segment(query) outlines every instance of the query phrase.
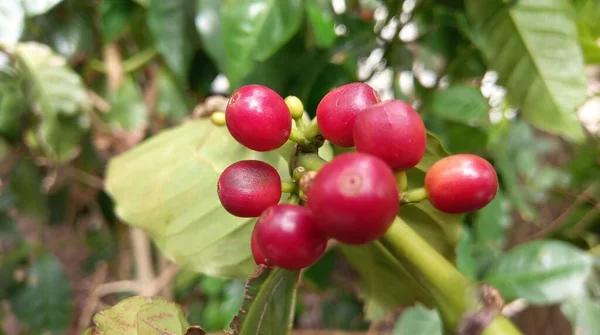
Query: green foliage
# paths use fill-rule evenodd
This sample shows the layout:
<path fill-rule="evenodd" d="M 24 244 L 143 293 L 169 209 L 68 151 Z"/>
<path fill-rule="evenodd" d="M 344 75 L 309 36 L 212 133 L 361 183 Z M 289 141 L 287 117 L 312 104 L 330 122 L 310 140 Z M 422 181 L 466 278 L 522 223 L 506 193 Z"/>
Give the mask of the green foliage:
<path fill-rule="evenodd" d="M 438 314 L 435 310 L 429 310 L 422 306 L 419 305 L 404 311 L 396 323 L 393 330 L 393 335 L 442 335 L 442 325 L 441 320 Z"/>

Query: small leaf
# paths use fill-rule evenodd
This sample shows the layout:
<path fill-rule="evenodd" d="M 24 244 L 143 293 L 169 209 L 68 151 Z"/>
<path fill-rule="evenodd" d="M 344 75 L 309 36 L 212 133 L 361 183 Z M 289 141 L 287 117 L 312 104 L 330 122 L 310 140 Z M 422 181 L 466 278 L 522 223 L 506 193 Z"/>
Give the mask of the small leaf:
<path fill-rule="evenodd" d="M 489 122 L 488 112 L 489 106 L 487 101 L 482 95 L 479 89 L 466 85 L 455 85 L 443 90 L 434 92 L 428 99 L 426 103 L 425 111 L 439 117 L 450 120 L 470 125 L 482 125 Z"/>
<path fill-rule="evenodd" d="M 403 311 L 395 325 L 393 330 L 392 335 L 443 335 L 442 322 L 437 311 L 428 309 L 419 304 L 418 305 Z"/>
<path fill-rule="evenodd" d="M 508 300 L 522 298 L 530 303 L 539 305 L 556 303 L 583 291 L 585 282 L 591 270 L 592 260 L 586 253 L 564 242 L 543 240 L 530 242 L 516 247 L 508 252 L 495 263 L 486 274 L 484 280 L 499 289 Z"/>
<path fill-rule="evenodd" d="M 22 0 L 25 10 L 28 16 L 35 16 L 40 15 L 45 13 L 63 1 L 64 0 Z"/>
<path fill-rule="evenodd" d="M 42 148 L 45 154 L 58 162 L 65 162 L 74 158 L 79 152 L 79 147 L 86 130 L 89 126 L 89 118 L 84 114 L 73 116 L 59 114 L 57 115 L 48 115 L 41 120 L 38 129 L 38 136 Z"/>
<path fill-rule="evenodd" d="M 18 138 L 21 129 L 23 115 L 26 111 L 26 104 L 20 85 L 20 78 L 15 72 L 9 69 L 3 72 L 0 71 L 0 135 L 3 135 L 9 138 Z"/>
<path fill-rule="evenodd" d="M 569 319 L 571 326 L 574 331 L 573 334 L 580 335 L 596 335 L 600 329 L 600 304 L 595 300 L 589 297 L 573 297 L 562 303 L 561 310 L 565 316 Z"/>
<path fill-rule="evenodd" d="M 520 107 L 523 118 L 536 127 L 548 132 L 579 142 L 584 139 L 584 133 L 575 113 L 577 107 L 586 99 L 586 83 L 582 53 L 578 42 L 577 30 L 570 2 L 559 0 L 526 0 L 509 2 L 498 0 L 488 1 L 470 0 L 465 3 L 468 15 L 482 33 L 486 45 L 480 46 L 490 68 L 498 72 L 500 83 L 507 87 L 509 100 Z M 539 14 L 544 12 L 544 18 L 540 19 Z"/>
<path fill-rule="evenodd" d="M 0 44 L 5 44 L 9 45 L 14 44 L 19 40 L 23 31 L 25 22 L 25 15 L 24 10 L 21 4 L 21 0 L 2 0 L 0 3 Z"/>
<path fill-rule="evenodd" d="M 196 36 L 193 24 L 193 16 L 195 12 L 193 1 L 181 0 L 150 0 L 147 12 L 147 20 L 148 26 L 155 40 L 155 44 L 157 49 L 180 82 L 184 87 L 187 83 L 187 78 L 195 48 L 195 44 Z"/>
<path fill-rule="evenodd" d="M 37 259 L 33 265 L 29 270 L 24 285 L 11 298 L 12 311 L 16 316 L 28 326 L 33 333 L 38 334 L 43 334 L 47 332 L 58 335 L 65 334 L 70 323 L 73 312 L 73 296 L 69 281 L 60 262 L 52 255 L 46 254 Z"/>
<path fill-rule="evenodd" d="M 187 102 L 187 98 L 183 90 L 167 70 L 162 68 L 158 71 L 156 79 L 158 88 L 156 106 L 156 114 L 167 117 L 172 120 L 180 120 L 186 117 L 190 112 Z"/>
<path fill-rule="evenodd" d="M 145 297 L 137 296 L 122 300 L 117 304 L 111 307 L 105 308 L 94 316 L 95 330 L 101 334 L 106 335 L 186 335 L 189 325 L 185 319 L 183 310 L 177 305 L 162 298 L 158 297 Z"/>
<path fill-rule="evenodd" d="M 287 334 L 292 326 L 293 316 L 295 305 L 296 294 L 299 277 L 299 271 L 290 271 L 279 269 L 259 267 L 256 273 L 247 281 L 242 306 L 239 313 L 232 321 L 231 326 L 234 335 L 275 334 Z"/>
<path fill-rule="evenodd" d="M 127 77 L 122 84 L 117 93 L 109 98 L 109 102 L 111 103 L 111 109 L 105 116 L 106 119 L 109 125 L 114 128 L 121 128 L 127 130 L 133 130 L 143 128 L 147 125 L 147 115 L 145 103 L 144 103 L 142 94 L 136 82 L 131 77 Z"/>
<path fill-rule="evenodd" d="M 310 21 L 312 29 L 314 35 L 318 46 L 325 48 L 331 47 L 334 43 L 337 37 L 335 30 L 335 24 L 333 8 L 332 9 L 331 1 L 325 0 L 309 0 L 305 2 L 305 8 L 308 19 Z"/>
<path fill-rule="evenodd" d="M 226 75 L 234 87 L 247 75 L 252 72 L 256 61 L 263 61 L 270 57 L 286 43 L 296 32 L 301 26 L 303 10 L 301 0 L 225 0 L 221 9 L 222 33 L 224 41 Z"/>
<path fill-rule="evenodd" d="M 15 167 L 10 176 L 10 193 L 14 196 L 16 207 L 24 214 L 29 215 L 41 221 L 45 221 L 49 215 L 48 199 L 42 192 L 41 186 L 42 182 L 42 177 L 40 169 L 32 162 L 28 160 L 21 160 Z"/>

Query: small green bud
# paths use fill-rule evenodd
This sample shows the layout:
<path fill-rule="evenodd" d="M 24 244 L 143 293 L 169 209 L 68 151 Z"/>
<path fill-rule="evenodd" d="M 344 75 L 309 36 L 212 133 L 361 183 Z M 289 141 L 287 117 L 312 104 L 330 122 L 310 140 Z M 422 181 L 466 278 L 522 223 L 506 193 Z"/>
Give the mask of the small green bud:
<path fill-rule="evenodd" d="M 288 108 L 293 119 L 298 119 L 302 118 L 304 112 L 304 108 L 303 104 L 300 100 L 300 99 L 295 96 L 289 96 L 285 98 L 285 102 Z"/>
<path fill-rule="evenodd" d="M 211 120 L 214 125 L 219 126 L 225 126 L 226 124 L 225 112 L 214 112 L 211 116 Z"/>

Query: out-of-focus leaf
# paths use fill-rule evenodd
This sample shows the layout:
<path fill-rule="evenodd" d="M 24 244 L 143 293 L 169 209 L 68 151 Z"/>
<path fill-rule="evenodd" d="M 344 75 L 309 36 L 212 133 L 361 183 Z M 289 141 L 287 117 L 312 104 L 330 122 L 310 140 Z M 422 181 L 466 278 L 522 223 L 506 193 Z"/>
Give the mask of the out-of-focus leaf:
<path fill-rule="evenodd" d="M 60 262 L 52 255 L 46 254 L 37 259 L 29 270 L 24 284 L 11 299 L 12 310 L 15 315 L 28 326 L 33 333 L 40 334 L 48 332 L 54 335 L 65 334 L 70 323 L 73 310 L 73 296 L 69 281 Z"/>
<path fill-rule="evenodd" d="M 595 1 L 578 0 L 573 1 L 577 16 L 577 26 L 579 35 L 579 39 L 582 49 L 585 61 L 588 64 L 596 64 L 600 63 L 600 46 L 597 41 L 600 36 L 600 4 Z"/>
<path fill-rule="evenodd" d="M 158 88 L 156 106 L 156 114 L 167 117 L 173 120 L 181 120 L 189 114 L 191 110 L 188 106 L 187 99 L 183 90 L 168 71 L 164 69 L 160 69 L 156 78 Z"/>
<path fill-rule="evenodd" d="M 341 246 L 342 251 L 348 260 L 361 275 L 361 289 L 366 301 L 366 316 L 370 319 L 383 319 L 389 311 L 396 307 L 418 301 L 429 303 L 427 294 L 420 285 L 403 266 L 390 256 L 388 252 L 375 243 L 363 246 Z M 434 209 L 432 205 L 427 202 L 417 204 L 402 206 L 399 212 L 399 216 L 446 258 L 453 261 L 455 257 L 455 248 L 460 236 L 462 216 L 445 214 Z M 422 187 L 425 173 L 433 163 L 447 155 L 439 140 L 434 136 L 428 133 L 427 144 L 427 149 L 424 157 L 416 168 L 408 171 L 409 188 Z M 389 286 L 381 286 L 382 278 L 387 278 L 385 282 L 394 283 Z"/>
<path fill-rule="evenodd" d="M 115 40 L 119 37 L 130 23 L 135 7 L 134 3 L 128 0 L 105 0 L 100 3 L 100 10 L 102 17 L 103 32 L 105 41 L 108 42 Z"/>
<path fill-rule="evenodd" d="M 63 1 L 64 0 L 22 0 L 22 3 L 28 16 L 35 16 L 40 15 L 45 13 Z"/>
<path fill-rule="evenodd" d="M 234 335 L 267 334 L 287 334 L 292 327 L 293 315 L 295 305 L 297 286 L 299 278 L 299 272 L 280 269 L 271 269 L 259 268 L 257 272 L 248 280 L 241 309 L 237 316 L 233 319 L 231 326 Z"/>
<path fill-rule="evenodd" d="M 256 268 L 250 252 L 250 236 L 255 220 L 235 217 L 223 210 L 216 193 L 216 183 L 221 172 L 232 163 L 244 159 L 263 159 L 275 166 L 283 165 L 288 154 L 279 152 L 261 153 L 253 152 L 239 145 L 230 135 L 226 129 L 213 126 L 209 120 L 198 120 L 173 128 L 153 137 L 137 147 L 111 160 L 107 170 L 106 188 L 116 203 L 116 213 L 123 220 L 148 232 L 166 256 L 175 260 L 179 265 L 214 276 L 245 278 Z M 202 236 L 202 243 L 197 239 Z"/>
<path fill-rule="evenodd" d="M 147 11 L 147 20 L 148 26 L 155 40 L 156 47 L 159 52 L 182 85 L 187 85 L 187 79 L 188 73 L 195 48 L 196 34 L 194 27 L 193 15 L 195 14 L 194 1 L 180 0 L 172 0 L 168 1 L 158 0 L 150 0 Z"/>
<path fill-rule="evenodd" d="M 484 125 L 489 122 L 488 112 L 489 106 L 487 101 L 482 95 L 479 89 L 466 85 L 455 85 L 443 90 L 434 92 L 427 99 L 425 111 L 441 118 L 470 125 Z"/>
<path fill-rule="evenodd" d="M 41 173 L 38 167 L 30 161 L 26 160 L 21 160 L 15 167 L 10 178 L 10 192 L 14 195 L 16 207 L 23 213 L 31 216 L 42 221 L 46 220 L 49 214 L 48 201 L 47 197 L 43 194 L 41 189 L 42 179 Z"/>
<path fill-rule="evenodd" d="M 197 13 L 195 19 L 195 25 L 202 40 L 204 48 L 208 54 L 217 65 L 221 72 L 227 73 L 226 65 L 226 58 L 221 17 L 221 13 L 224 1 L 202 0 L 197 0 Z"/>
<path fill-rule="evenodd" d="M 583 59 L 577 36 L 577 29 L 570 3 L 562 0 L 527 0 L 508 3 L 500 0 L 486 1 L 468 0 L 466 6 L 469 17 L 483 34 L 485 43 L 482 51 L 491 68 L 498 72 L 500 81 L 508 90 L 508 98 L 515 104 L 520 106 L 523 118 L 538 128 L 580 143 L 584 138 L 582 127 L 575 113 L 576 108 L 584 101 L 586 94 L 586 81 L 583 69 Z"/>
<path fill-rule="evenodd" d="M 571 326 L 574 330 L 574 334 L 579 335 L 596 335 L 600 329 L 600 318 L 598 317 L 600 314 L 600 304 L 592 298 L 583 296 L 584 297 L 577 297 L 569 298 L 568 300 L 561 304 L 561 310 L 565 316 L 569 319 Z"/>
<path fill-rule="evenodd" d="M 122 84 L 117 93 L 109 98 L 109 102 L 111 103 L 111 109 L 105 116 L 108 123 L 111 127 L 132 130 L 145 127 L 147 123 L 147 113 L 142 94 L 136 83 L 131 77 L 127 77 Z"/>
<path fill-rule="evenodd" d="M 35 21 L 39 24 L 39 28 L 43 32 L 40 40 L 48 45 L 59 54 L 68 59 L 70 59 L 78 53 L 91 51 L 93 47 L 94 34 L 93 29 L 93 15 L 85 10 L 77 9 L 79 10 L 68 11 L 41 16 Z"/>
<path fill-rule="evenodd" d="M 73 159 L 78 153 L 81 141 L 84 135 L 86 130 L 89 126 L 89 120 L 86 114 L 81 114 L 72 116 L 68 115 L 59 114 L 55 115 L 49 115 L 42 119 L 37 130 L 39 140 L 42 148 L 48 156 L 59 162 L 64 162 Z"/>
<path fill-rule="evenodd" d="M 17 73 L 7 68 L 5 71 L 0 70 L 0 134 L 10 138 L 16 138 L 21 130 L 22 118 L 25 111 L 25 102 L 20 85 L 20 79 Z"/>
<path fill-rule="evenodd" d="M 442 335 L 443 333 L 442 322 L 439 315 L 436 310 L 430 310 L 419 304 L 419 305 L 403 311 L 400 317 L 395 324 L 392 334 L 395 335 Z"/>
<path fill-rule="evenodd" d="M 317 45 L 324 48 L 328 48 L 332 46 L 336 39 L 334 14 L 331 1 L 325 0 L 309 0 L 305 2 L 305 8 L 307 16 L 311 24 L 312 29 Z"/>
<path fill-rule="evenodd" d="M 149 3 L 152 0 L 132 0 L 135 2 L 139 4 L 139 5 L 144 7 L 148 7 Z"/>
<path fill-rule="evenodd" d="M 102 310 L 94 316 L 95 330 L 104 335 L 161 335 L 165 334 L 184 335 L 189 327 L 182 310 L 179 306 L 160 297 L 144 297 L 136 296 L 121 301 L 117 304 L 111 307 Z"/>
<path fill-rule="evenodd" d="M 586 253 L 564 242 L 556 241 L 545 241 L 541 240 L 529 242 L 516 247 L 508 252 L 495 263 L 485 275 L 484 280 L 499 289 L 504 296 L 508 299 L 522 298 L 532 304 L 550 304 L 560 302 L 571 296 L 579 294 L 583 292 L 586 279 L 590 273 L 592 265 L 592 260 Z"/>
<path fill-rule="evenodd" d="M 25 22 L 25 13 L 20 0 L 4 0 L 0 2 L 0 43 L 9 45 L 14 44 L 19 40 L 23 31 Z"/>
<path fill-rule="evenodd" d="M 263 61 L 270 57 L 290 39 L 300 27 L 303 15 L 302 0 L 283 0 L 279 1 L 269 0 L 225 0 L 221 9 L 222 32 L 225 54 L 225 72 L 232 85 L 236 86 L 238 82 L 251 72 L 254 67 L 256 61 Z"/>

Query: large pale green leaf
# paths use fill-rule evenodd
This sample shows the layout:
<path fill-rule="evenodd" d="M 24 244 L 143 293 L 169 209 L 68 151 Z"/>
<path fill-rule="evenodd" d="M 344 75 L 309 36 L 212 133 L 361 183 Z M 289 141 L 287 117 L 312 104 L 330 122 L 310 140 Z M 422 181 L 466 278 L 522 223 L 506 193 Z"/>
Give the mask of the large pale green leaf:
<path fill-rule="evenodd" d="M 142 94 L 136 82 L 131 77 L 127 77 L 122 84 L 118 92 L 109 98 L 109 102 L 111 103 L 111 108 L 105 116 L 108 123 L 111 127 L 120 128 L 128 130 L 132 130 L 142 128 L 146 126 L 148 116 Z"/>
<path fill-rule="evenodd" d="M 292 326 L 293 318 L 295 307 L 296 294 L 299 277 L 299 272 L 272 268 L 267 269 L 263 268 L 259 268 L 256 274 L 248 280 L 241 309 L 237 316 L 233 319 L 231 326 L 234 335 L 281 334 L 287 334 Z"/>
<path fill-rule="evenodd" d="M 255 220 L 234 217 L 223 209 L 216 194 L 216 183 L 221 172 L 232 163 L 244 159 L 264 159 L 276 167 L 286 162 L 277 151 L 265 154 L 253 152 L 241 146 L 231 137 L 226 129 L 213 126 L 209 120 L 196 120 L 163 132 L 153 137 L 134 149 L 111 160 L 107 170 L 106 188 L 116 203 L 116 211 L 121 219 L 148 232 L 165 254 L 182 266 L 211 275 L 242 278 L 251 274 L 255 266 L 250 253 L 250 235 Z"/>
<path fill-rule="evenodd" d="M 25 15 L 24 10 L 21 4 L 21 0 L 4 0 L 0 2 L 0 44 L 13 44 L 17 42 L 21 36 L 24 26 Z"/>
<path fill-rule="evenodd" d="M 488 112 L 489 108 L 488 102 L 482 95 L 479 89 L 468 85 L 454 85 L 446 89 L 435 92 L 429 96 L 426 102 L 425 111 L 434 115 L 449 120 L 472 125 L 481 125 L 489 122 Z"/>
<path fill-rule="evenodd" d="M 179 306 L 160 297 L 146 297 L 136 296 L 121 301 L 117 304 L 111 307 L 102 310 L 94 316 L 95 330 L 104 335 L 184 335 L 189 326 L 185 318 L 183 310 Z"/>
<path fill-rule="evenodd" d="M 70 284 L 62 266 L 56 258 L 51 255 L 43 255 L 34 262 L 33 266 L 29 270 L 24 285 L 11 298 L 12 312 L 29 327 L 34 334 L 42 334 L 49 333 L 55 335 L 65 334 L 71 320 L 71 316 L 73 312 L 73 297 Z"/>
<path fill-rule="evenodd" d="M 436 310 L 430 310 L 419 304 L 419 305 L 403 311 L 400 317 L 395 324 L 392 334 L 395 335 L 442 335 L 443 333 L 442 322 L 439 315 Z"/>
<path fill-rule="evenodd" d="M 301 25 L 303 13 L 302 0 L 224 0 L 221 10 L 222 32 L 225 54 L 225 68 L 227 76 L 234 86 L 242 79 L 252 71 L 256 61 L 263 61 L 270 57 L 292 37 Z"/>
<path fill-rule="evenodd" d="M 28 16 L 35 16 L 40 15 L 45 13 L 63 1 L 64 0 L 22 0 L 23 5 Z"/>
<path fill-rule="evenodd" d="M 377 244 L 370 244 L 363 246 L 341 246 L 341 250 L 352 265 L 362 275 L 360 284 L 366 303 L 367 317 L 371 319 L 383 319 L 389 311 L 399 306 L 410 304 L 416 301 L 429 303 L 427 294 L 416 280 L 409 273 L 406 269 Z M 462 216 L 445 214 L 436 210 L 427 201 L 418 204 L 401 206 L 399 216 L 446 258 L 453 261 L 455 257 L 455 248 L 460 236 Z M 416 168 L 408 171 L 409 183 L 409 188 L 423 187 L 425 173 L 434 162 L 448 155 L 437 138 L 429 133 L 426 154 Z M 390 285 L 381 286 L 381 278 L 385 278 Z"/>
<path fill-rule="evenodd" d="M 523 118 L 538 128 L 575 141 L 582 141 L 584 137 L 583 131 L 575 113 L 576 108 L 584 102 L 586 85 L 583 69 L 583 57 L 578 42 L 577 28 L 570 2 L 562 0 L 525 0 L 508 2 L 500 0 L 481 1 L 477 0 L 468 0 L 465 5 L 470 19 L 482 33 L 485 42 L 479 45 L 490 67 L 498 72 L 500 83 L 507 87 L 509 99 L 520 108 Z"/>
<path fill-rule="evenodd" d="M 586 279 L 590 273 L 592 265 L 592 260 L 585 252 L 564 242 L 545 240 L 541 240 L 527 243 L 516 247 L 508 252 L 493 265 L 486 274 L 484 280 L 499 289 L 507 299 L 522 298 L 532 304 L 550 304 L 559 302 L 569 297 L 583 292 Z"/>
<path fill-rule="evenodd" d="M 195 48 L 196 35 L 194 27 L 193 15 L 195 11 L 194 7 L 195 2 L 186 0 L 172 0 L 168 1 L 160 0 L 150 0 L 147 12 L 147 20 L 148 26 L 154 38 L 156 47 L 158 51 L 175 74 L 181 83 L 185 85 Z"/>
<path fill-rule="evenodd" d="M 561 305 L 561 310 L 565 316 L 569 319 L 575 335 L 596 335 L 600 330 L 600 305 L 597 300 L 595 300 L 589 297 L 584 296 L 582 297 L 576 297 L 570 298 Z"/>

